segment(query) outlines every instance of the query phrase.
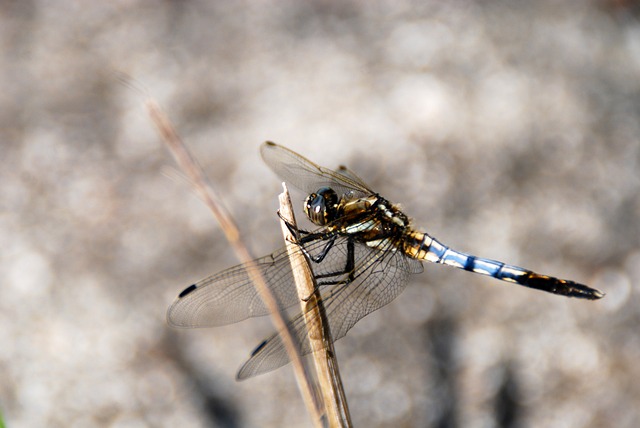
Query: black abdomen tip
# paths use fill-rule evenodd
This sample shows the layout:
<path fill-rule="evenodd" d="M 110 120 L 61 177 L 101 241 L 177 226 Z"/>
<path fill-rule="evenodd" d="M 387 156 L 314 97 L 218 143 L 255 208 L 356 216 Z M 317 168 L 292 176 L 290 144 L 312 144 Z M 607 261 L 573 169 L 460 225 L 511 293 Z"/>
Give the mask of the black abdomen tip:
<path fill-rule="evenodd" d="M 590 300 L 595 300 L 600 299 L 605 296 L 605 293 L 582 284 L 567 280 L 565 280 L 529 272 L 527 275 L 517 281 L 519 283 L 525 286 L 569 297 L 583 298 Z"/>

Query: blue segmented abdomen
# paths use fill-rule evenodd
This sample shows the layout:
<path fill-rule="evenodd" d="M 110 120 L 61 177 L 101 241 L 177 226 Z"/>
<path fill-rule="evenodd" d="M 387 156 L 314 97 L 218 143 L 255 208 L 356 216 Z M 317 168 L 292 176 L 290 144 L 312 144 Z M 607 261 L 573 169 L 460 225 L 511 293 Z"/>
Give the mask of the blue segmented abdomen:
<path fill-rule="evenodd" d="M 420 232 L 412 231 L 405 236 L 403 251 L 410 257 L 435 263 L 444 264 L 468 271 L 493 277 L 500 280 L 518 284 L 524 286 L 570 297 L 586 298 L 592 300 L 602 298 L 604 293 L 579 283 L 536 273 L 520 267 L 493 260 L 481 258 L 468 254 L 456 251 L 446 246 L 427 234 Z"/>

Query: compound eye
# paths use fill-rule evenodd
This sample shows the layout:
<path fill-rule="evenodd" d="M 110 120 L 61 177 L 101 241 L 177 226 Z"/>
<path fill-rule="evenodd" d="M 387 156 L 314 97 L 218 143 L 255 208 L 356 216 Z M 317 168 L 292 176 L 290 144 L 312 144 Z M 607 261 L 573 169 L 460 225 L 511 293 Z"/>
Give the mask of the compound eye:
<path fill-rule="evenodd" d="M 317 225 L 321 226 L 326 224 L 326 207 L 325 202 L 323 197 L 315 193 L 311 193 L 307 198 L 304 205 L 304 209 L 305 213 L 311 222 Z"/>
<path fill-rule="evenodd" d="M 322 188 L 316 193 L 310 194 L 305 201 L 304 208 L 305 213 L 311 222 L 322 227 L 336 218 L 337 194 L 331 188 Z"/>

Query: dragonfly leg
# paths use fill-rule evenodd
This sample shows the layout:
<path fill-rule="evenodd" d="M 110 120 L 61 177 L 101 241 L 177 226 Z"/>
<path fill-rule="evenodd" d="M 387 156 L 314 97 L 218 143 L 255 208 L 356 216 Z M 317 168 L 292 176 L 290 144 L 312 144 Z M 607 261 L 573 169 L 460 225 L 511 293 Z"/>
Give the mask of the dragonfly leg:
<path fill-rule="evenodd" d="M 344 271 L 345 273 L 348 272 L 349 283 L 355 279 L 354 277 L 355 271 L 355 246 L 353 240 L 349 239 L 347 242 L 347 259 Z"/>
<path fill-rule="evenodd" d="M 305 236 L 301 237 L 298 243 L 300 247 L 303 252 L 309 259 L 315 263 L 321 263 L 327 255 L 329 251 L 333 246 L 337 238 L 336 234 L 328 233 L 309 233 Z M 322 250 L 321 253 L 316 256 L 312 256 L 307 250 L 304 246 L 305 243 L 317 240 L 326 240 L 328 241 Z"/>
<path fill-rule="evenodd" d="M 288 229 L 290 233 L 294 236 L 303 235 L 307 235 L 311 234 L 311 232 L 301 229 L 297 228 L 297 226 L 294 226 L 288 219 L 284 218 L 278 209 L 277 213 L 278 217 L 284 222 Z"/>
<path fill-rule="evenodd" d="M 349 239 L 347 242 L 347 258 L 344 269 L 338 271 L 322 274 L 316 275 L 315 278 L 318 279 L 322 279 L 340 276 L 341 275 L 348 274 L 348 277 L 345 281 L 344 279 L 332 281 L 322 281 L 317 285 L 327 285 L 346 284 L 352 282 L 355 278 L 355 245 L 353 240 Z"/>
<path fill-rule="evenodd" d="M 316 256 L 312 256 L 302 247 L 306 255 L 315 263 L 321 263 L 325 258 L 334 244 L 337 237 L 333 237 L 325 246 L 320 254 Z"/>
<path fill-rule="evenodd" d="M 308 253 L 308 251 L 301 244 L 300 247 L 305 255 L 311 260 L 315 263 L 321 263 L 327 255 L 330 250 L 333 246 L 336 240 L 336 236 L 332 236 L 329 240 L 319 255 L 315 257 Z M 314 293 L 316 293 L 321 285 L 327 285 L 327 284 L 315 282 L 315 286 Z M 335 276 L 336 274 L 325 274 L 321 275 L 315 275 L 315 279 L 327 276 Z M 301 300 L 307 302 L 311 299 L 313 295 L 311 295 Z"/>

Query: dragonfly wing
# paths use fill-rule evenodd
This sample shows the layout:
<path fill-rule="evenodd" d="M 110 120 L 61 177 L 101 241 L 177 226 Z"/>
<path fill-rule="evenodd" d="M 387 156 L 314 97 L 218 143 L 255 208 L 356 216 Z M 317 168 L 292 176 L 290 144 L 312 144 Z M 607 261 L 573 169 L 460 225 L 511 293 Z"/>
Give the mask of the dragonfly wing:
<path fill-rule="evenodd" d="M 339 340 L 362 318 L 392 301 L 405 289 L 409 274 L 420 271 L 420 262 L 406 257 L 401 253 L 393 250 L 390 243 L 383 248 L 372 248 L 362 245 L 356 246 L 356 257 L 360 258 L 355 271 L 354 281 L 321 287 L 322 300 L 329 323 L 333 340 Z M 241 380 L 274 370 L 288 363 L 289 359 L 279 334 L 274 334 L 260 345 L 238 372 L 237 378 Z M 302 356 L 312 351 L 306 334 L 316 335 L 320 332 L 308 331 L 303 314 L 300 313 L 288 323 L 297 342 Z"/>
<path fill-rule="evenodd" d="M 251 317 L 262 316 L 269 313 L 252 282 L 248 265 L 242 264 L 225 270 L 202 280 L 186 288 L 178 297 L 170 307 L 167 314 L 168 324 L 178 327 L 209 327 L 229 324 L 241 321 Z M 255 260 L 253 265 L 262 276 L 273 293 L 281 309 L 288 308 L 298 302 L 297 292 L 295 288 L 290 262 L 286 249 L 282 248 L 272 254 Z M 336 237 L 330 251 L 321 263 L 312 263 L 311 266 L 315 276 L 324 276 L 344 269 L 347 257 L 346 238 Z M 304 244 L 304 251 L 313 256 L 321 254 L 329 243 L 321 239 L 317 239 Z M 295 251 L 303 251 L 299 246 Z"/>
<path fill-rule="evenodd" d="M 173 326 L 182 327 L 207 327 L 224 325 L 237 322 L 255 316 L 266 315 L 268 312 L 251 281 L 248 265 L 238 265 L 201 280 L 182 291 L 177 298 L 169 308 L 167 314 L 168 323 Z M 255 260 L 254 265 L 258 272 L 262 275 L 281 306 L 288 307 L 295 303 L 296 297 L 290 265 L 286 250 L 283 248 L 267 256 Z"/>
<path fill-rule="evenodd" d="M 360 186 L 364 188 L 368 188 L 368 185 L 364 183 L 364 181 L 352 170 L 351 169 L 344 165 L 340 165 L 337 170 L 338 173 L 346 177 Z"/>
<path fill-rule="evenodd" d="M 375 193 L 359 179 L 355 179 L 348 174 L 342 174 L 320 166 L 300 155 L 284 147 L 271 142 L 266 142 L 261 147 L 261 154 L 264 161 L 283 181 L 294 186 L 308 194 L 315 192 L 322 187 L 329 187 L 333 189 L 340 195 L 347 195 L 349 199 L 367 196 Z"/>

